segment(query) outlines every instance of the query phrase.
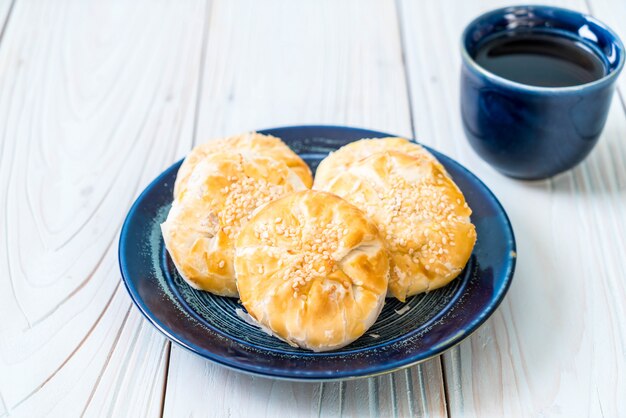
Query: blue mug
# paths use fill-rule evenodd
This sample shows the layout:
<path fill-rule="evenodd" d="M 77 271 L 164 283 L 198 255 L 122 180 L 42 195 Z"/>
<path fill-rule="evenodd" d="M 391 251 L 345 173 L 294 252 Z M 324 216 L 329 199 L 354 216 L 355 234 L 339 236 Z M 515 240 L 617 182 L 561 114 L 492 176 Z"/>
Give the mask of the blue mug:
<path fill-rule="evenodd" d="M 462 36 L 461 115 L 466 135 L 474 150 L 486 161 L 500 172 L 511 177 L 530 180 L 547 178 L 572 168 L 580 162 L 591 152 L 605 124 L 615 88 L 615 82 L 624 64 L 624 47 L 616 34 L 604 24 L 587 15 L 565 9 L 546 6 L 515 6 L 495 10 L 479 16 L 467 26 Z M 509 31 L 539 31 L 543 34 L 552 34 L 582 42 L 594 51 L 605 64 L 605 75 L 601 78 L 585 84 L 565 87 L 539 87 L 511 81 L 486 70 L 475 61 L 474 57 L 485 40 L 504 34 Z"/>

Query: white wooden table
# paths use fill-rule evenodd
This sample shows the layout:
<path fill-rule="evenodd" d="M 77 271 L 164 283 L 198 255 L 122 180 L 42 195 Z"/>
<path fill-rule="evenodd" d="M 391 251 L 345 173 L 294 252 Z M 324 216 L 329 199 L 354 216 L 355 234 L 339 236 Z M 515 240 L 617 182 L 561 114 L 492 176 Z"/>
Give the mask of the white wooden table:
<path fill-rule="evenodd" d="M 517 2 L 489 0 L 454 1 L 358 0 L 296 2 L 287 0 L 83 1 L 0 0 L 0 383 L 0 416 L 57 416 L 315 416 L 626 416 L 626 141 L 626 77 L 622 75 L 604 134 L 591 156 L 574 170 L 546 182 L 513 181 L 496 173 L 471 150 L 463 134 L 458 107 L 460 31 L 469 20 L 485 10 Z M 122 286 L 116 258 L 119 229 L 130 204 L 155 175 L 185 154 L 195 143 L 219 136 L 275 126 L 311 123 L 353 125 L 414 137 L 460 161 L 486 182 L 507 209 L 517 234 L 519 258 L 513 286 L 499 310 L 472 337 L 439 358 L 391 375 L 345 383 L 297 384 L 250 377 L 212 364 L 171 344 L 142 318 Z M 626 2 L 622 0 L 543 1 L 589 12 L 608 23 L 626 40 Z"/>

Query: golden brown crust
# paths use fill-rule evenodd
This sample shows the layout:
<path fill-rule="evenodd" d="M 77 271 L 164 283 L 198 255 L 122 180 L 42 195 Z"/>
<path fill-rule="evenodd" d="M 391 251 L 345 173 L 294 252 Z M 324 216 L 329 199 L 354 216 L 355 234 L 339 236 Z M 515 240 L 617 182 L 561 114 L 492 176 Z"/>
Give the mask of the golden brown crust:
<path fill-rule="evenodd" d="M 314 183 L 314 188 L 322 190 L 331 182 L 336 175 L 341 173 L 347 169 L 353 164 L 376 153 L 387 151 L 398 151 L 412 156 L 421 160 L 426 160 L 438 165 L 445 173 L 445 170 L 431 154 L 424 148 L 418 144 L 403 138 L 393 137 L 386 138 L 364 139 L 347 144 L 331 154 L 320 163 L 316 171 Z"/>
<path fill-rule="evenodd" d="M 208 155 L 215 152 L 225 152 L 223 151 L 256 154 L 260 154 L 284 162 L 292 171 L 298 175 L 307 188 L 311 187 L 313 180 L 311 172 L 307 164 L 285 144 L 278 138 L 271 136 L 253 132 L 212 141 L 197 146 L 189 152 L 179 169 L 174 187 L 174 196 L 177 200 L 185 190 L 185 186 L 196 165 Z"/>
<path fill-rule="evenodd" d="M 389 285 L 390 294 L 403 302 L 409 296 L 444 286 L 458 275 L 469 259 L 476 239 L 475 229 L 469 218 L 471 212 L 461 192 L 452 180 L 448 177 L 439 163 L 433 164 L 430 160 L 393 151 L 388 151 L 376 154 L 351 164 L 349 168 L 337 174 L 331 182 L 325 185 L 324 190 L 339 195 L 363 210 L 376 224 L 385 240 L 390 253 L 391 274 Z"/>
<path fill-rule="evenodd" d="M 279 337 L 301 347 L 317 351 L 332 350 L 346 345 L 358 338 L 374 323 L 383 305 L 388 283 L 389 264 L 386 250 L 376 227 L 360 210 L 335 195 L 313 191 L 301 191 L 275 200 L 259 210 L 241 231 L 236 243 L 235 266 L 240 297 L 249 314 L 261 324 L 268 327 Z"/>
<path fill-rule="evenodd" d="M 234 243 L 239 231 L 252 215 L 254 210 L 274 199 L 289 193 L 306 188 L 298 176 L 283 162 L 259 155 L 246 155 L 230 152 L 216 152 L 204 157 L 195 167 L 187 181 L 185 192 L 174 202 L 167 219 L 161 226 L 166 246 L 180 274 L 192 287 L 224 296 L 237 296 L 233 263 Z"/>

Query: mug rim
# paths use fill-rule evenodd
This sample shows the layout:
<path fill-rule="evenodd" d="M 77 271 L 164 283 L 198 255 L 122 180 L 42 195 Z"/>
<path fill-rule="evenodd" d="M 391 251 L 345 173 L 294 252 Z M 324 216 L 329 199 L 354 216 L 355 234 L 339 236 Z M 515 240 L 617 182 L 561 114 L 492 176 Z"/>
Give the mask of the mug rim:
<path fill-rule="evenodd" d="M 603 22 L 588 14 L 565 8 L 553 6 L 528 4 L 509 6 L 490 10 L 477 16 L 468 23 L 464 29 L 461 36 L 461 53 L 463 61 L 467 66 L 470 69 L 493 82 L 503 85 L 507 87 L 532 93 L 540 93 L 563 94 L 579 92 L 582 90 L 600 87 L 613 82 L 620 75 L 625 63 L 625 52 L 623 43 L 617 34 L 607 25 Z M 519 10 L 527 10 L 532 9 L 554 10 L 576 14 L 585 20 L 593 23 L 608 33 L 619 50 L 618 62 L 614 69 L 601 78 L 588 83 L 570 86 L 556 87 L 535 86 L 510 80 L 489 71 L 478 64 L 467 50 L 465 41 L 468 37 L 470 29 L 474 27 L 480 21 L 491 15 L 510 13 Z"/>

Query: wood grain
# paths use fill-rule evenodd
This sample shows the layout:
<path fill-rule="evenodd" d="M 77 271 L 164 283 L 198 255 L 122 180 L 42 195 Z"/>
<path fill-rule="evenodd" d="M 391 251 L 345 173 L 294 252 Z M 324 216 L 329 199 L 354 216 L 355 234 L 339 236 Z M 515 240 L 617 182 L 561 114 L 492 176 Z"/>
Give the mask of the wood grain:
<path fill-rule="evenodd" d="M 391 1 L 360 1 L 296 3 L 284 0 L 231 2 L 218 0 L 211 3 L 208 39 L 205 53 L 196 142 L 246 130 L 293 124 L 342 124 L 359 126 L 406 135 L 412 131 L 395 4 Z M 164 414 L 168 416 L 405 416 L 421 413 L 426 416 L 442 416 L 446 413 L 439 359 L 389 376 L 354 382 L 323 384 L 289 383 L 250 377 L 201 360 L 177 347 L 172 347 Z"/>
<path fill-rule="evenodd" d="M 444 362 L 450 413 L 454 416 L 618 416 L 626 411 L 626 349 L 624 267 L 621 260 L 625 249 L 621 231 L 626 231 L 626 170 L 626 144 L 623 140 L 626 120 L 619 98 L 615 98 L 606 128 L 597 147 L 586 161 L 569 172 L 550 180 L 538 182 L 521 182 L 505 178 L 493 170 L 472 151 L 464 137 L 459 112 L 459 42 L 462 29 L 472 18 L 487 10 L 516 2 L 489 1 L 417 3 L 403 0 L 401 4 L 404 37 L 417 138 L 457 159 L 481 177 L 496 194 L 507 210 L 516 232 L 519 258 L 514 282 L 506 299 L 494 316 L 468 340 L 444 356 Z M 586 12 L 585 2 L 549 2 Z"/>
<path fill-rule="evenodd" d="M 5 415 L 29 417 L 47 415 L 65 416 L 130 414 L 136 416 L 159 416 L 165 372 L 166 340 L 141 319 L 120 281 L 117 259 L 118 230 L 131 203 L 147 183 L 177 156 L 181 156 L 191 143 L 199 72 L 204 4 L 199 1 L 180 3 L 65 1 L 53 3 L 19 0 L 14 5 L 0 48 L 0 214 L 0 273 L 0 396 Z"/>
<path fill-rule="evenodd" d="M 11 0 L 4 0 L 0 2 L 0 33 L 3 34 L 7 25 L 8 19 L 13 3 Z M 8 412 L 8 407 L 0 389 L 0 417 L 6 416 Z M 0 145 L 0 161 L 2 161 L 2 156 L 4 147 L 3 142 Z M 4 253 L 4 244 L 0 244 L 0 251 Z M 0 37 L 1 42 L 2 37 Z"/>
<path fill-rule="evenodd" d="M 64 0 L 53 4 L 32 0 L 0 1 L 0 161 L 0 416 L 197 416 L 446 416 L 446 404 L 440 359 L 390 375 L 352 382 L 321 384 L 295 384 L 247 376 L 219 367 L 170 344 L 139 316 L 120 281 L 117 260 L 118 231 L 131 202 L 156 174 L 186 153 L 193 143 L 246 130 L 293 124 L 320 123 L 354 125 L 412 136 L 454 157 L 481 177 L 502 201 L 510 216 L 518 238 L 519 262 L 514 284 L 501 307 L 479 331 L 443 357 L 449 413 L 454 416 L 621 416 L 626 412 L 626 290 L 624 265 L 626 220 L 626 77 L 622 75 L 603 137 L 591 156 L 576 169 L 546 182 L 519 182 L 502 177 L 475 155 L 464 138 L 458 108 L 459 32 L 470 19 L 488 9 L 516 3 L 510 0 L 417 2 L 411 0 L 290 2 L 286 0 L 218 0 L 107 2 Z M 626 3 L 609 0 L 543 0 L 548 3 L 591 12 L 626 38 Z"/>

